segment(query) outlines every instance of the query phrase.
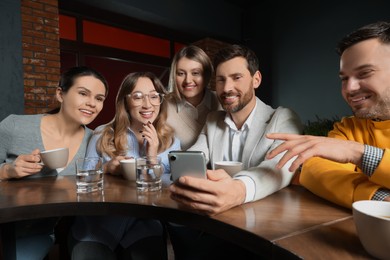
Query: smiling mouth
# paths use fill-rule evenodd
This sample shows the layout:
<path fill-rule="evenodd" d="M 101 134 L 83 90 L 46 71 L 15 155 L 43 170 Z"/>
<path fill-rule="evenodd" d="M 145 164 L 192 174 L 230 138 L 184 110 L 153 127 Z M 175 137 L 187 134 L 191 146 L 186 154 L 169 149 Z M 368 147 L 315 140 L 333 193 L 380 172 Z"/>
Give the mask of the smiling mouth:
<path fill-rule="evenodd" d="M 184 88 L 182 89 L 192 89 L 196 88 L 196 85 L 187 85 L 182 87 Z"/>
<path fill-rule="evenodd" d="M 228 103 L 230 103 L 239 98 L 239 95 L 235 94 L 236 95 L 228 94 L 227 95 L 223 95 L 222 97 L 222 101 L 223 100 Z"/>
<path fill-rule="evenodd" d="M 355 98 L 351 99 L 351 102 L 358 102 L 368 99 L 365 97 L 361 97 L 359 98 Z"/>
<path fill-rule="evenodd" d="M 349 104 L 353 106 L 358 105 L 360 105 L 364 103 L 370 99 L 371 97 L 371 95 L 364 95 L 366 96 L 358 95 L 353 95 L 355 96 L 350 96 L 348 100 L 349 100 Z"/>
<path fill-rule="evenodd" d="M 81 112 L 85 114 L 92 115 L 93 113 L 93 112 L 88 110 L 82 109 L 80 109 Z"/>
<path fill-rule="evenodd" d="M 153 112 L 149 111 L 151 112 L 140 112 L 141 116 L 151 116 Z"/>

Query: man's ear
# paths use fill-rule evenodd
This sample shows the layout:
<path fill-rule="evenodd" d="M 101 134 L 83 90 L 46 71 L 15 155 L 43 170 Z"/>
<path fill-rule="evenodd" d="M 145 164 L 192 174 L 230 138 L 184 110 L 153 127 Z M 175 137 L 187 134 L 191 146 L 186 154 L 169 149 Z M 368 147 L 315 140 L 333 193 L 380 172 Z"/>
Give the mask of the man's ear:
<path fill-rule="evenodd" d="M 63 102 L 63 92 L 61 88 L 59 87 L 57 87 L 56 90 L 56 96 L 57 100 L 61 103 Z"/>
<path fill-rule="evenodd" d="M 252 78 L 253 80 L 253 88 L 256 89 L 260 86 L 262 80 L 262 76 L 260 72 L 260 71 L 257 70 L 254 74 Z"/>

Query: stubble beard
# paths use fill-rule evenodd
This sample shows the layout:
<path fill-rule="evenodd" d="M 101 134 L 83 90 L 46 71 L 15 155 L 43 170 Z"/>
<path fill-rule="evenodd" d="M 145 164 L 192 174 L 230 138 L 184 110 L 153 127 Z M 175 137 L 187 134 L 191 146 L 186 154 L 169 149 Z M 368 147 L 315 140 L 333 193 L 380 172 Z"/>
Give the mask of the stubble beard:
<path fill-rule="evenodd" d="M 248 105 L 253 97 L 253 93 L 249 91 L 241 95 L 240 100 L 239 98 L 238 103 L 237 105 L 229 104 L 228 105 L 224 104 L 223 107 L 226 112 L 231 113 L 235 113 L 240 111 L 247 105 Z"/>
<path fill-rule="evenodd" d="M 375 119 L 386 120 L 390 119 L 390 88 L 386 91 L 385 98 L 381 99 L 380 99 L 371 107 L 367 109 L 356 109 L 352 111 L 355 117 L 363 119 Z"/>

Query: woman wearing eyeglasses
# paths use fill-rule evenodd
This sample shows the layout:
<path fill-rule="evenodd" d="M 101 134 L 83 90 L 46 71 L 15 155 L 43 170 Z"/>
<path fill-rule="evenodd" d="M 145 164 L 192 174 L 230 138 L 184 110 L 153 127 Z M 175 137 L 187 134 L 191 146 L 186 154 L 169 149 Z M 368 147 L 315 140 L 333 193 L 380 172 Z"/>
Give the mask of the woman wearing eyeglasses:
<path fill-rule="evenodd" d="M 164 168 L 164 172 L 169 174 L 170 170 L 167 153 L 172 150 L 180 150 L 180 141 L 174 137 L 174 130 L 166 124 L 167 113 L 164 101 L 165 90 L 159 79 L 153 74 L 149 72 L 135 72 L 126 76 L 121 85 L 116 98 L 116 114 L 112 121 L 105 125 L 99 126 L 95 131 L 88 146 L 86 156 L 91 157 L 99 156 L 103 158 L 105 173 L 117 175 L 121 174 L 120 167 L 120 160 L 131 157 L 137 157 L 145 155 L 153 156 L 157 155 L 161 157 Z M 74 245 L 72 251 L 72 259 L 164 259 L 166 255 L 166 244 L 162 236 L 163 230 L 159 221 L 120 216 L 85 216 L 77 217 L 73 226 L 71 241 Z M 153 244 L 154 249 L 150 248 Z"/>

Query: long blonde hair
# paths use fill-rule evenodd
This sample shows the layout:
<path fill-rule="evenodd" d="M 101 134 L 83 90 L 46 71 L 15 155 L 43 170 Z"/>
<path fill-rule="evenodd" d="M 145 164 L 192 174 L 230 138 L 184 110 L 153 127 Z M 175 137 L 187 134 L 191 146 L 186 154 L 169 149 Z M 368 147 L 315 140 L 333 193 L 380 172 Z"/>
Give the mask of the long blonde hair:
<path fill-rule="evenodd" d="M 99 133 L 101 133 L 101 137 L 100 137 L 96 147 L 98 152 L 106 154 L 112 158 L 119 155 L 124 155 L 128 149 L 133 149 L 133 147 L 127 147 L 128 145 L 127 135 L 128 129 L 131 125 L 131 119 L 126 100 L 128 95 L 133 91 L 139 78 L 143 77 L 148 78 L 152 81 L 156 91 L 166 95 L 166 91 L 160 80 L 151 72 L 135 72 L 127 75 L 122 82 L 116 98 L 116 112 L 114 118 L 107 124 L 103 128 Z M 166 123 L 167 115 L 167 104 L 163 101 L 161 105 L 159 114 L 153 124 L 156 129 L 159 141 L 158 154 L 164 151 L 172 145 L 174 138 L 174 130 Z"/>
<path fill-rule="evenodd" d="M 173 59 L 171 64 L 169 80 L 168 87 L 169 92 L 173 92 L 170 94 L 170 98 L 174 97 L 174 99 L 179 100 L 183 98 L 176 84 L 177 64 L 181 58 L 185 57 L 191 60 L 198 62 L 202 65 L 202 70 L 203 81 L 205 85 L 205 88 L 210 88 L 209 84 L 211 80 L 213 72 L 213 68 L 212 63 L 208 55 L 200 48 L 194 45 L 190 45 L 183 48 L 178 52 L 175 55 Z"/>

